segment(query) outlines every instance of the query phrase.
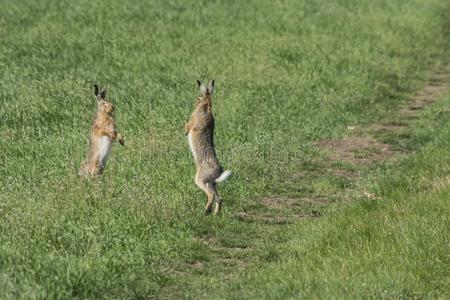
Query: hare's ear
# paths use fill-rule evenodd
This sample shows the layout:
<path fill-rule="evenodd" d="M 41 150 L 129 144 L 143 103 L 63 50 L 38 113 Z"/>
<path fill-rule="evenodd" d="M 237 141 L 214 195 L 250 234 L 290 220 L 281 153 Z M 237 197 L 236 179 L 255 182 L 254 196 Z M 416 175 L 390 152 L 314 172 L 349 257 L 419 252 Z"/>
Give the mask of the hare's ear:
<path fill-rule="evenodd" d="M 203 95 L 201 96 L 205 96 L 207 92 L 207 88 L 202 84 L 200 80 L 197 80 L 198 85 L 201 93 Z"/>
<path fill-rule="evenodd" d="M 95 84 L 93 85 L 94 89 L 94 94 L 98 100 L 100 97 L 100 93 L 98 85 Z"/>
<path fill-rule="evenodd" d="M 106 89 L 103 89 L 100 96 L 101 99 L 106 99 Z"/>
<path fill-rule="evenodd" d="M 214 90 L 214 80 L 212 80 L 209 84 L 207 90 L 207 91 L 209 95 L 212 95 Z"/>

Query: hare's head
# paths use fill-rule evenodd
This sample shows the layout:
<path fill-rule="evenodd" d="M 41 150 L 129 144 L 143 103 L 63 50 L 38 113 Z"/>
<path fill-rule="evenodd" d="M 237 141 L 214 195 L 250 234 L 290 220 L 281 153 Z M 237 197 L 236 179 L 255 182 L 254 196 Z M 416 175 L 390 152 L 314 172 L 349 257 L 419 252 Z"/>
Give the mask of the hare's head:
<path fill-rule="evenodd" d="M 210 108 L 212 103 L 211 100 L 214 89 L 214 80 L 213 80 L 206 86 L 199 81 L 201 80 L 197 80 L 198 85 L 201 93 L 201 96 L 196 98 L 195 107 L 197 109 L 205 109 Z"/>
<path fill-rule="evenodd" d="M 106 113 L 110 113 L 114 112 L 115 108 L 113 104 L 106 98 L 106 91 L 105 89 L 101 89 L 96 85 L 94 85 L 94 93 L 96 97 L 97 101 L 97 103 L 98 111 Z"/>

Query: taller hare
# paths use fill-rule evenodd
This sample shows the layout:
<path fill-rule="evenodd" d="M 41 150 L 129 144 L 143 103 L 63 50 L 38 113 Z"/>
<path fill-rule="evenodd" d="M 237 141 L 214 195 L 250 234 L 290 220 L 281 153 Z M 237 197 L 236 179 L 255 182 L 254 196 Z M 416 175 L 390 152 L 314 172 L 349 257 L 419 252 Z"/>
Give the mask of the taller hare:
<path fill-rule="evenodd" d="M 117 139 L 121 145 L 124 145 L 124 140 L 122 135 L 117 133 L 114 117 L 115 106 L 106 98 L 106 90 L 102 89 L 100 90 L 98 86 L 94 84 L 94 92 L 97 102 L 97 111 L 90 131 L 89 142 L 89 147 L 87 156 L 80 169 L 78 175 L 83 176 L 92 176 L 101 175 L 105 167 L 108 158 L 111 152 L 112 143 Z"/>
<path fill-rule="evenodd" d="M 190 119 L 185 125 L 185 132 L 188 138 L 189 146 L 196 164 L 197 170 L 195 178 L 195 182 L 200 189 L 207 194 L 207 203 L 205 209 L 205 214 L 210 214 L 213 209 L 213 203 L 215 203 L 214 214 L 220 212 L 222 205 L 222 200 L 217 191 L 215 184 L 226 181 L 231 174 L 229 170 L 224 171 L 216 156 L 214 141 L 214 118 L 212 110 L 212 97 L 214 90 L 214 80 L 210 82 L 207 87 L 198 80 L 197 82 L 202 96 L 197 97 L 195 102 L 194 109 Z"/>

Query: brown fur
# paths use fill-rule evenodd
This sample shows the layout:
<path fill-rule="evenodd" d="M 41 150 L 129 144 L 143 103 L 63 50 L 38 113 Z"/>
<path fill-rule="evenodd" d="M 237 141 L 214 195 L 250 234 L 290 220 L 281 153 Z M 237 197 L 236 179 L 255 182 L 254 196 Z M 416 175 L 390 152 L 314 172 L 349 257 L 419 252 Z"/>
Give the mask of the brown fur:
<path fill-rule="evenodd" d="M 223 169 L 216 156 L 213 138 L 214 134 L 214 118 L 212 110 L 212 103 L 211 98 L 214 85 L 214 81 L 212 81 L 207 89 L 199 83 L 203 96 L 196 98 L 195 107 L 190 119 L 185 125 L 185 132 L 188 136 L 191 149 L 196 164 L 197 170 L 195 181 L 199 188 L 206 193 L 208 200 L 205 209 L 205 213 L 208 214 L 212 212 L 212 206 L 214 202 L 217 203 L 213 213 L 216 214 L 221 210 L 222 200 L 216 189 L 216 184 L 215 180 L 223 173 Z"/>
<path fill-rule="evenodd" d="M 122 135 L 117 133 L 115 125 L 114 115 L 113 115 L 115 108 L 111 102 L 105 98 L 106 91 L 99 92 L 97 86 L 94 86 L 97 99 L 97 110 L 90 133 L 89 140 L 89 147 L 87 157 L 80 168 L 79 175 L 84 176 L 90 175 L 91 176 L 101 175 L 104 169 L 108 155 L 102 159 L 102 145 L 103 137 L 109 137 L 111 141 L 111 145 L 117 138 L 121 145 L 124 145 L 124 140 Z"/>

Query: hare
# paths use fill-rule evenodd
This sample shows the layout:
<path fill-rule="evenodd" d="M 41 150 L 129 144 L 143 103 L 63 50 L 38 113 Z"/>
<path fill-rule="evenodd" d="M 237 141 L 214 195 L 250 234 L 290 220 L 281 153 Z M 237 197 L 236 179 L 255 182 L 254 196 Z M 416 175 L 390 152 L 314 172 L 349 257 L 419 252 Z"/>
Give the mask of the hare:
<path fill-rule="evenodd" d="M 116 132 L 114 116 L 113 115 L 115 108 L 111 102 L 106 99 L 106 89 L 99 90 L 98 86 L 94 84 L 94 91 L 97 101 L 97 110 L 90 133 L 89 142 L 89 148 L 86 160 L 83 163 L 78 174 L 80 176 L 92 176 L 101 175 L 103 171 L 112 148 L 112 144 L 117 138 L 121 145 L 124 145 L 124 140 L 122 135 Z"/>
<path fill-rule="evenodd" d="M 205 209 L 205 214 L 211 214 L 213 203 L 215 203 L 214 214 L 220 212 L 222 205 L 222 200 L 216 189 L 216 183 L 225 182 L 232 173 L 228 170 L 224 171 L 216 156 L 213 138 L 214 132 L 214 119 L 212 111 L 212 96 L 214 89 L 214 80 L 212 80 L 206 88 L 198 79 L 197 82 L 202 96 L 198 97 L 195 103 L 195 107 L 190 119 L 185 125 L 185 134 L 187 135 L 189 144 L 197 169 L 195 182 L 200 189 L 206 193 L 208 199 Z"/>

